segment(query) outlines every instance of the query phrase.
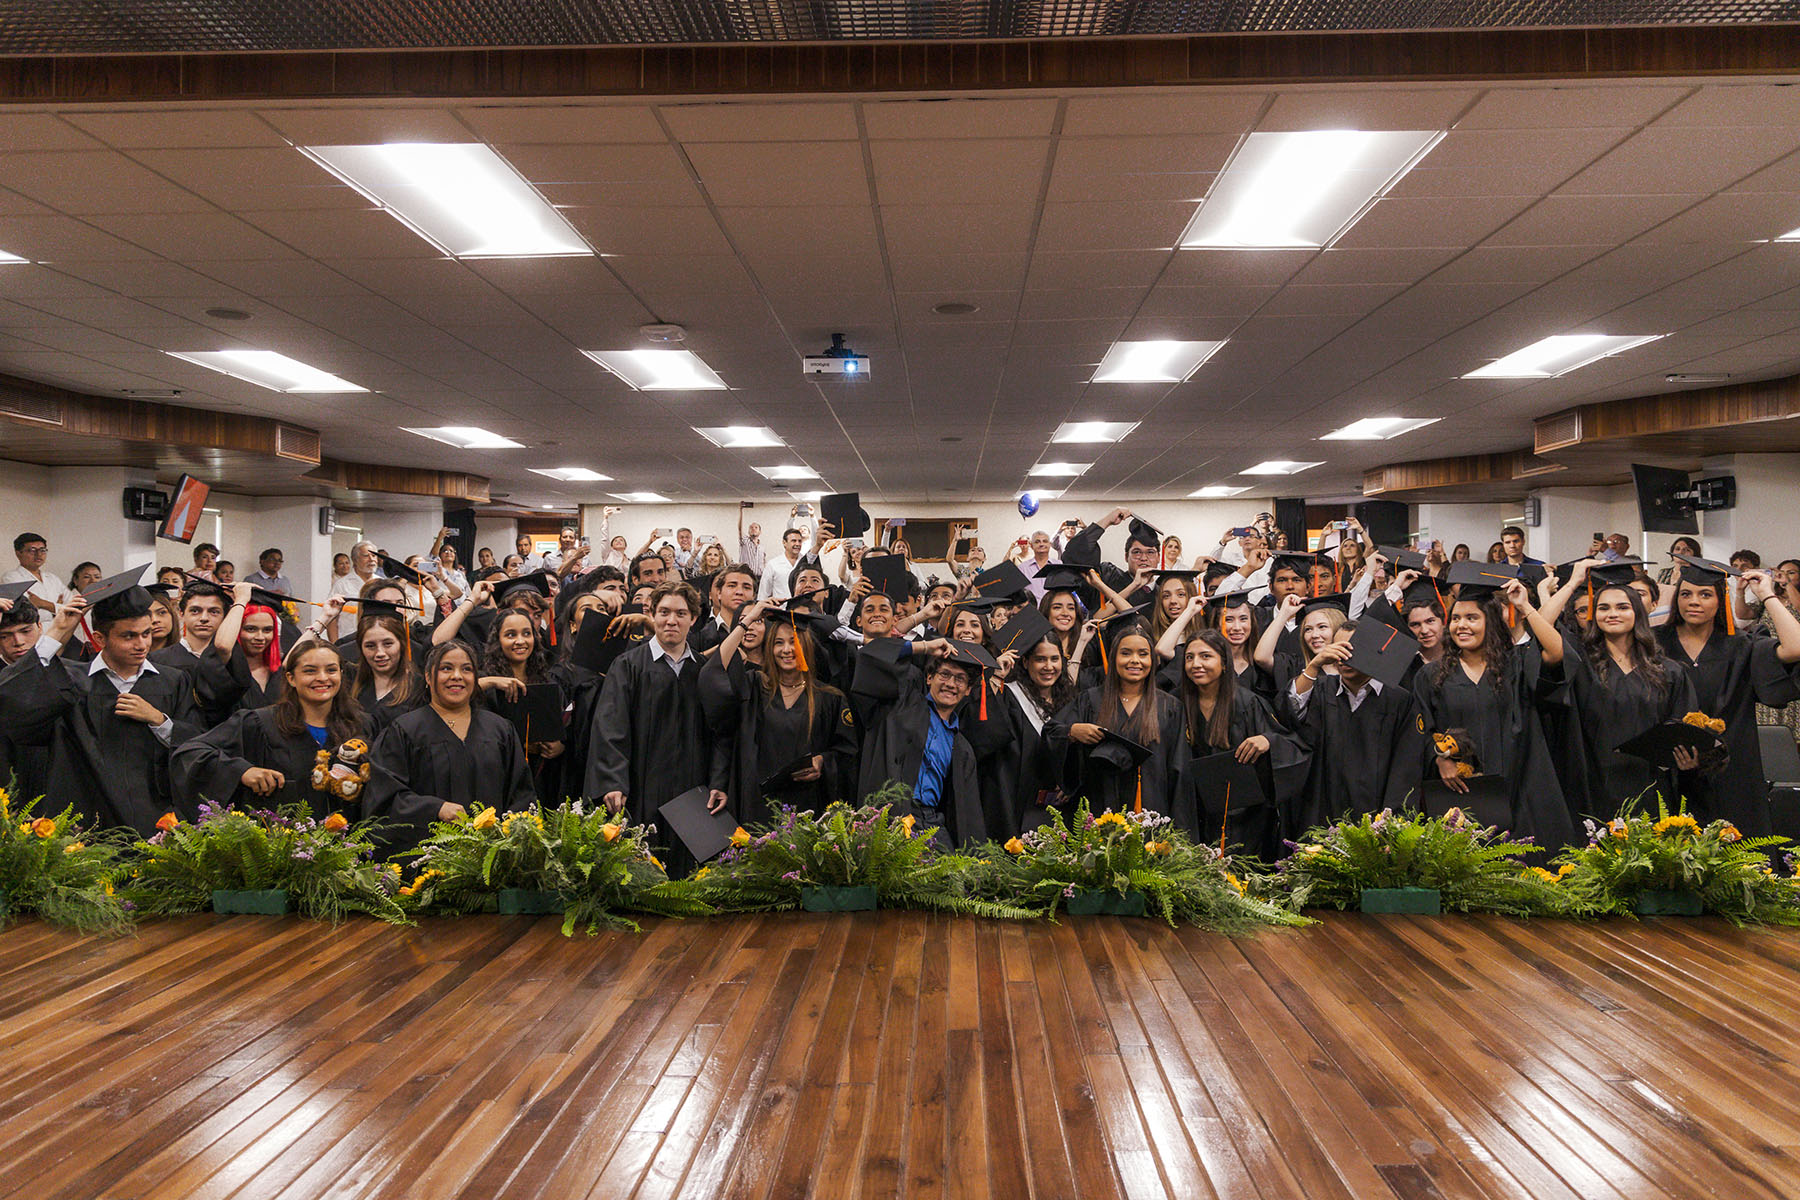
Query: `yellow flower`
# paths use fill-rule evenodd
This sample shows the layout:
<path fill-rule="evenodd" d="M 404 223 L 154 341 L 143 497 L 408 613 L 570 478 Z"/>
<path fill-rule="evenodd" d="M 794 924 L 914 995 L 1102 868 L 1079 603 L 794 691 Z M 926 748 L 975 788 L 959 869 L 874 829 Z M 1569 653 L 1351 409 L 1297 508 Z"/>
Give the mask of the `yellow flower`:
<path fill-rule="evenodd" d="M 387 865 L 390 872 L 397 876 L 401 874 L 401 867 L 397 864 L 391 863 Z"/>
<path fill-rule="evenodd" d="M 484 808 L 470 823 L 471 828 L 478 829 L 486 829 L 495 826 L 499 820 L 497 811 L 492 808 Z"/>
<path fill-rule="evenodd" d="M 730 843 L 734 846 L 741 847 L 749 844 L 752 840 L 752 836 L 746 830 L 739 826 L 730 837 Z"/>
<path fill-rule="evenodd" d="M 79 841 L 74 841 L 64 848 L 64 855 L 73 854 L 85 848 L 85 844 Z"/>
<path fill-rule="evenodd" d="M 1721 841 L 1728 844 L 1737 842 L 1742 839 L 1742 834 L 1735 826 L 1727 821 L 1719 834 Z"/>
<path fill-rule="evenodd" d="M 1226 872 L 1226 879 L 1238 892 L 1241 896 L 1247 894 L 1245 885 L 1234 873 Z"/>
<path fill-rule="evenodd" d="M 1699 828 L 1697 821 L 1690 815 L 1684 813 L 1671 815 L 1658 820 L 1653 827 L 1654 832 L 1659 835 L 1664 835 L 1672 830 L 1677 831 L 1685 830 L 1691 834 L 1698 834 Z"/>
<path fill-rule="evenodd" d="M 1172 845 L 1166 841 L 1154 841 L 1146 844 L 1146 850 L 1153 855 L 1166 856 L 1172 852 Z"/>
<path fill-rule="evenodd" d="M 1628 837 L 1629 829 L 1627 822 L 1622 819 L 1614 819 L 1607 824 L 1610 836 L 1616 839 L 1623 840 Z"/>
<path fill-rule="evenodd" d="M 616 823 L 607 823 L 602 826 L 600 831 L 604 841 L 609 843 L 616 840 L 620 836 L 621 830 L 621 826 Z"/>
<path fill-rule="evenodd" d="M 115 894 L 114 886 L 110 878 L 103 881 L 104 893 L 109 897 Z"/>
<path fill-rule="evenodd" d="M 695 874 L 693 878 L 698 881 L 706 877 L 711 871 L 710 867 L 702 866 Z"/>
<path fill-rule="evenodd" d="M 31 831 L 31 826 L 29 822 L 21 822 L 18 827 L 19 832 L 22 834 L 29 834 Z"/>
<path fill-rule="evenodd" d="M 1018 837 L 1014 837 L 1005 842 L 1004 849 L 1009 853 L 1015 855 L 1024 854 L 1026 847 Z"/>
<path fill-rule="evenodd" d="M 323 822 L 323 829 L 333 832 L 340 831 L 348 827 L 349 822 L 341 812 L 331 812 Z"/>
<path fill-rule="evenodd" d="M 666 870 L 663 863 L 653 854 L 646 853 L 646 856 L 650 862 L 660 870 Z"/>
<path fill-rule="evenodd" d="M 916 820 L 915 816 L 911 814 L 907 814 L 901 818 L 900 823 L 908 839 L 913 836 L 913 831 Z"/>
<path fill-rule="evenodd" d="M 1559 867 L 1556 874 L 1559 879 L 1567 876 L 1575 871 L 1576 867 L 1572 864 L 1565 863 Z"/>
<path fill-rule="evenodd" d="M 1558 881 L 1560 876 L 1549 871 L 1541 867 L 1534 866 L 1529 868 L 1527 873 L 1540 879 L 1547 882 L 1554 883 Z"/>
<path fill-rule="evenodd" d="M 0 818 L 4 818 L 10 816 L 10 796 L 8 790 L 4 788 L 0 788 Z"/>
<path fill-rule="evenodd" d="M 41 839 L 47 839 L 55 836 L 57 830 L 56 823 L 53 819 L 41 817 L 31 823 L 31 832 Z"/>
<path fill-rule="evenodd" d="M 1123 815 L 1112 810 L 1104 813 L 1095 820 L 1095 826 L 1114 824 L 1124 828 L 1129 828 L 1129 823 Z"/>

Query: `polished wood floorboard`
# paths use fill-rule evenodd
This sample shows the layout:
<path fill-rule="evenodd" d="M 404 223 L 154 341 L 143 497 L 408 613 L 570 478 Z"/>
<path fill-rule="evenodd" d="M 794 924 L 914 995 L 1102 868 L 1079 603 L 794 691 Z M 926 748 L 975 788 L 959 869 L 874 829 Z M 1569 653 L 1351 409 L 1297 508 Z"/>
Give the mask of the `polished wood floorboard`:
<path fill-rule="evenodd" d="M 199 917 L 147 924 L 136 937 L 108 942 L 25 922 L 0 935 L 0 1197 L 46 1200 L 689 1197 L 1273 1198 L 1367 1200 L 1782 1199 L 1800 1196 L 1800 934 L 1681 919 L 1596 923 L 1328 915 L 1319 927 L 1234 940 L 1134 919 L 1087 918 L 1040 926 L 886 912 L 647 922 L 644 934 L 563 939 L 555 919 L 467 918 L 398 931 L 359 920 L 334 929 L 295 918 Z"/>

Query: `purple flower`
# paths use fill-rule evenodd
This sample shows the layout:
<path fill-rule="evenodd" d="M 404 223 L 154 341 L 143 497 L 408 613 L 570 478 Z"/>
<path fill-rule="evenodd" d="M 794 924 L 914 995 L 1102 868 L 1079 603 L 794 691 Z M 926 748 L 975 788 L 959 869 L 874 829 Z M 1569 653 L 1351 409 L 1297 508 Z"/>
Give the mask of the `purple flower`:
<path fill-rule="evenodd" d="M 309 862 L 314 860 L 314 855 L 312 851 L 305 849 L 296 849 L 291 857 L 296 860 Z"/>
<path fill-rule="evenodd" d="M 127 900 L 121 902 L 121 907 L 126 911 L 135 911 L 137 906 L 132 902 Z"/>
<path fill-rule="evenodd" d="M 1063 891 L 1064 898 L 1073 898 L 1076 893 L 1076 886 L 1071 882 Z"/>
<path fill-rule="evenodd" d="M 788 881 L 796 883 L 800 883 L 800 873 L 796 870 L 785 873 L 781 877 L 784 881 Z"/>

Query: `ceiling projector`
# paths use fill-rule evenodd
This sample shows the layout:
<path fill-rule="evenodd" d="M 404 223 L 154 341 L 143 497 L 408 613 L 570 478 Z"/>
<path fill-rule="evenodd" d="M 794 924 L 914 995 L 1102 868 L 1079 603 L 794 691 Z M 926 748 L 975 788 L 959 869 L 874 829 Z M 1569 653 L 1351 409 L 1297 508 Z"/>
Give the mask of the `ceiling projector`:
<path fill-rule="evenodd" d="M 803 357 L 803 376 L 836 376 L 846 380 L 859 380 L 869 377 L 872 363 L 868 357 L 857 354 L 845 344 L 843 333 L 833 333 L 831 346 L 817 355 Z"/>

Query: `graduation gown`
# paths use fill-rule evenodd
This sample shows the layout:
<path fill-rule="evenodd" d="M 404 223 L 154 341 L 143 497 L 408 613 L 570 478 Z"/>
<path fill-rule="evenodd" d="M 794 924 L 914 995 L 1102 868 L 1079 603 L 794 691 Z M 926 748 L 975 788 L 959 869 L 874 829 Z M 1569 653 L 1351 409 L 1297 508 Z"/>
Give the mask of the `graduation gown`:
<path fill-rule="evenodd" d="M 1092 812 L 1107 810 L 1133 811 L 1141 798 L 1142 809 L 1171 815 L 1174 786 L 1181 763 L 1185 760 L 1184 721 L 1180 703 L 1167 693 L 1151 686 L 1138 703 L 1155 705 L 1156 742 L 1147 744 L 1151 755 L 1135 770 L 1121 771 L 1091 758 L 1090 747 L 1069 740 L 1063 764 L 1063 791 L 1074 798 L 1086 797 Z M 1086 688 L 1055 719 L 1065 730 L 1079 723 L 1097 724 L 1101 688 Z"/>
<path fill-rule="evenodd" d="M 373 721 L 373 730 L 377 735 L 397 718 L 429 704 L 428 693 L 421 676 L 414 670 L 408 699 L 404 701 L 397 700 L 393 690 L 378 699 L 373 681 L 366 683 L 357 691 L 356 698 L 363 711 Z"/>
<path fill-rule="evenodd" d="M 652 659 L 652 638 L 619 655 L 605 676 L 589 729 L 584 794 L 596 802 L 614 790 L 624 794 L 631 819 L 640 823 L 660 823 L 658 807 L 679 795 L 709 783 L 712 751 L 699 694 L 700 660 L 689 658 L 677 676 L 668 663 Z M 669 859 L 672 874 L 692 869 L 691 859 L 659 829 L 673 857 Z"/>
<path fill-rule="evenodd" d="M 1402 808 L 1421 782 L 1427 760 L 1426 722 L 1410 690 L 1382 687 L 1375 680 L 1355 711 L 1338 675 L 1323 675 L 1313 684 L 1304 714 L 1296 714 L 1289 692 L 1282 695 L 1277 711 L 1313 755 L 1307 784 L 1288 823 L 1287 837 L 1337 818 Z"/>
<path fill-rule="evenodd" d="M 1485 673 L 1478 683 L 1459 667 L 1451 669 L 1440 681 L 1436 665 L 1412 672 L 1412 689 L 1424 715 L 1427 734 L 1461 730 L 1473 744 L 1481 774 L 1505 778 L 1511 814 L 1510 832 L 1532 837 L 1552 854 L 1576 842 L 1576 826 L 1556 772 L 1536 701 L 1542 677 L 1541 649 L 1535 639 L 1516 644 L 1504 676 L 1496 680 Z M 1427 780 L 1435 774 L 1434 760 L 1428 757 L 1424 770 Z"/>
<path fill-rule="evenodd" d="M 444 801 L 469 807 L 477 802 L 504 811 L 521 811 L 537 799 L 525 752 L 511 723 L 475 705 L 465 738 L 458 738 L 429 705 L 396 718 L 376 740 L 371 752 L 372 774 L 366 794 L 366 814 L 387 825 L 385 841 L 399 849 L 411 849 L 428 831 Z"/>
<path fill-rule="evenodd" d="M 866 798 L 894 780 L 916 792 L 933 710 L 922 688 L 909 688 L 875 707 L 876 720 L 866 728 L 860 763 L 859 796 Z M 950 765 L 946 771 L 939 806 L 934 809 L 921 804 L 915 794 L 894 805 L 894 816 L 914 815 L 922 824 L 941 827 L 937 842 L 951 847 L 987 840 L 988 836 L 974 749 L 968 739 L 959 709 Z"/>
<path fill-rule="evenodd" d="M 279 671 L 271 673 L 266 686 L 258 684 L 251 671 L 247 656 L 241 646 L 234 646 L 226 668 L 235 686 L 240 692 L 237 704 L 237 711 L 261 709 L 273 704 L 280 698 L 285 687 L 284 678 Z"/>
<path fill-rule="evenodd" d="M 1022 832 L 1025 810 L 1019 794 L 1018 778 L 1021 770 L 1022 740 L 1030 727 L 1009 687 L 996 692 L 989 688 L 984 709 L 979 693 L 973 694 L 959 707 L 959 728 L 976 755 L 977 779 L 988 837 L 1003 842 Z M 979 681 L 977 687 L 989 686 Z"/>
<path fill-rule="evenodd" d="M 740 654 L 728 667 L 721 667 L 716 656 L 707 658 L 700 671 L 700 697 L 714 743 L 709 786 L 727 793 L 729 810 L 742 826 L 773 820 L 772 801 L 816 812 L 838 799 L 854 803 L 861 732 L 845 694 L 826 686 L 815 687 L 810 728 L 804 694 L 791 706 L 783 706 L 779 695 L 770 704 L 769 685 L 761 671 L 747 665 Z M 792 784 L 773 794 L 765 794 L 764 782 L 806 754 L 824 757 L 820 778 L 815 782 Z"/>
<path fill-rule="evenodd" d="M 1003 810 L 1014 827 L 1006 836 L 1033 829 L 1048 821 L 1051 808 L 1066 812 L 1071 802 L 1062 791 L 1062 767 L 1068 748 L 1068 730 L 1052 714 L 1044 715 L 1017 681 L 1007 686 L 998 697 L 990 698 L 990 716 L 996 704 L 1002 709 L 1011 730 L 1003 752 L 983 762 L 979 781 L 984 793 L 984 808 L 993 813 L 1002 806 L 988 801 L 989 788 L 1008 799 Z"/>
<path fill-rule="evenodd" d="M 1241 687 L 1233 692 L 1227 746 L 1196 745 L 1184 728 L 1183 782 L 1198 760 L 1235 749 L 1248 737 L 1261 736 L 1269 741 L 1269 750 L 1254 763 L 1267 804 L 1234 806 L 1227 812 L 1217 815 L 1204 811 L 1187 786 L 1177 786 L 1171 814 L 1177 827 L 1199 842 L 1215 844 L 1222 840 L 1228 848 L 1271 861 L 1280 856 L 1285 815 L 1291 812 L 1304 790 L 1310 770 L 1311 753 L 1301 739 L 1278 724 L 1271 706 L 1260 696 Z"/>
<path fill-rule="evenodd" d="M 198 809 L 177 799 L 169 767 L 171 749 L 203 732 L 190 678 L 176 667 L 143 672 L 131 690 L 173 720 L 173 727 L 166 747 L 145 724 L 117 716 L 114 711 L 120 693 L 104 674 L 89 675 L 89 665 L 59 657 L 45 665 L 30 651 L 0 673 L 0 725 L 15 744 L 48 747 L 45 794 L 53 811 L 71 804 L 79 814 L 103 827 L 127 826 L 146 838 L 156 832 L 155 823 L 168 811 L 192 818 Z"/>
<path fill-rule="evenodd" d="M 1699 711 L 1726 721 L 1724 740 L 1729 758 L 1722 771 L 1683 773 L 1681 783 L 1691 811 L 1702 824 L 1716 819 L 1727 819 L 1747 837 L 1767 836 L 1772 832 L 1768 782 L 1764 779 L 1755 711 L 1756 703 L 1779 708 L 1800 697 L 1793 670 L 1779 659 L 1776 639 L 1749 633 L 1731 635 L 1715 630 L 1695 659 L 1690 657 L 1681 643 L 1676 625 L 1670 623 L 1655 629 L 1665 654 L 1689 670 Z"/>
<path fill-rule="evenodd" d="M 187 677 L 194 694 L 199 720 L 205 728 L 211 728 L 221 723 L 237 710 L 243 694 L 243 685 L 231 672 L 227 661 L 213 651 L 197 656 L 180 639 L 161 650 L 151 652 L 148 659 L 161 670 L 171 668 L 181 670 Z"/>
<path fill-rule="evenodd" d="M 1637 757 L 1615 753 L 1615 747 L 1664 721 L 1677 720 L 1697 707 L 1694 688 L 1687 668 L 1676 660 L 1664 659 L 1666 685 L 1660 694 L 1650 688 L 1639 669 L 1626 675 L 1612 666 L 1604 682 L 1595 676 L 1578 642 L 1570 642 L 1560 667 L 1566 686 L 1561 697 L 1571 710 L 1567 751 L 1572 758 L 1563 776 L 1575 814 L 1586 814 L 1603 820 L 1613 817 L 1624 803 L 1654 789 L 1674 807 L 1678 785 L 1663 772 Z M 1653 805 L 1653 799 L 1645 794 L 1645 803 Z"/>
<path fill-rule="evenodd" d="M 203 798 L 216 804 L 271 809 L 284 804 L 302 804 L 316 819 L 338 810 L 354 822 L 363 816 L 367 790 L 351 805 L 311 787 L 311 775 L 319 748 L 309 733 L 287 736 L 277 728 L 272 708 L 241 710 L 219 726 L 179 746 L 172 754 L 171 766 L 176 793 L 186 802 L 197 806 Z M 257 767 L 279 771 L 285 778 L 284 786 L 265 798 L 242 786 L 242 774 Z M 365 716 L 361 738 L 372 745 L 376 733 L 372 719 Z"/>

